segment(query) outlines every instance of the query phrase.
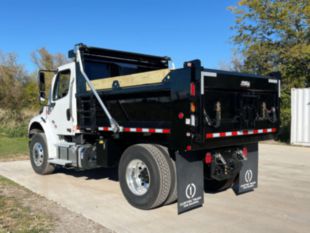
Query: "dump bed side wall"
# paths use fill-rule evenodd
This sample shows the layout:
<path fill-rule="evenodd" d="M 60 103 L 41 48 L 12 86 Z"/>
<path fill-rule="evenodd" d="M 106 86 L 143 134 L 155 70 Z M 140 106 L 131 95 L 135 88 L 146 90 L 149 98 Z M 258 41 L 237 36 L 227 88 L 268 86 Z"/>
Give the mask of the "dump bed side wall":
<path fill-rule="evenodd" d="M 122 88 L 112 88 L 108 90 L 97 90 L 100 96 L 106 105 L 112 115 L 123 129 L 121 136 L 122 137 L 131 133 L 132 137 L 126 139 L 138 141 L 148 140 L 155 143 L 161 141 L 161 143 L 166 144 L 173 149 L 185 150 L 186 146 L 191 144 L 191 137 L 185 135 L 191 130 L 188 122 L 190 118 L 189 111 L 190 106 L 189 93 L 192 69 L 188 68 L 172 70 L 165 81 L 156 84 L 137 86 Z M 113 134 L 111 131 L 107 132 L 98 132 L 98 129 L 105 129 L 109 127 L 109 123 L 104 113 L 91 92 L 85 89 L 84 93 L 77 95 L 78 109 L 78 116 L 80 128 L 86 132 L 99 133 L 108 137 Z M 182 119 L 178 118 L 181 112 L 183 115 Z M 150 135 L 146 133 L 150 129 Z"/>

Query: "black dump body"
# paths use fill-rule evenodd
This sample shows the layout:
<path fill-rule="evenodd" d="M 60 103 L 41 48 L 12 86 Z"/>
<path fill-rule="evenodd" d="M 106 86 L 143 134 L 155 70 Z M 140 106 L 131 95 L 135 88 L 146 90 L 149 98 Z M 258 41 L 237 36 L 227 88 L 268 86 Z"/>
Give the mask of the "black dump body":
<path fill-rule="evenodd" d="M 111 114 L 121 127 L 117 136 L 112 132 L 108 119 L 93 94 L 88 88 L 81 73 L 77 83 L 78 91 L 77 98 L 79 127 L 83 133 L 94 134 L 107 138 L 111 136 L 126 140 L 134 140 L 140 142 L 153 140 L 167 145 L 171 148 L 177 150 L 194 150 L 250 143 L 273 138 L 279 127 L 279 78 L 274 76 L 266 77 L 216 70 L 204 69 L 198 60 L 185 63 L 182 69 L 168 70 L 169 58 L 86 47 L 81 49 L 83 61 L 86 73 L 93 82 L 99 85 L 96 89 Z M 158 80 L 157 74 L 161 76 Z"/>

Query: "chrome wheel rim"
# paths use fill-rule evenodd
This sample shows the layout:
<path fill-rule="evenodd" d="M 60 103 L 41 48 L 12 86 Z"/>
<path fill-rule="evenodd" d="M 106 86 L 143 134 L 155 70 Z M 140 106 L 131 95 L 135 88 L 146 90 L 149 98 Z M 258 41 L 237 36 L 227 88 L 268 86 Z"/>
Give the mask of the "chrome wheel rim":
<path fill-rule="evenodd" d="M 136 195 L 141 196 L 145 194 L 149 190 L 150 184 L 150 176 L 149 169 L 145 163 L 141 160 L 137 159 L 133 159 L 128 165 L 126 169 L 126 181 L 130 191 Z"/>
<path fill-rule="evenodd" d="M 41 166 L 43 164 L 44 158 L 44 152 L 42 144 L 38 142 L 36 142 L 33 147 L 32 154 L 33 160 L 36 166 Z"/>

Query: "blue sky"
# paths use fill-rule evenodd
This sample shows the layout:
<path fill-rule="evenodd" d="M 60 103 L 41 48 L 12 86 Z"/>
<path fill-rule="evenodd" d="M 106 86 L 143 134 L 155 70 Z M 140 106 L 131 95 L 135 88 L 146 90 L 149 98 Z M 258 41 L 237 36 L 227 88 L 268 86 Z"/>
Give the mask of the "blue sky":
<path fill-rule="evenodd" d="M 161 55 L 166 55 L 172 57 L 177 67 L 182 66 L 183 62 L 189 60 L 197 58 L 201 59 L 205 67 L 212 68 L 218 68 L 220 63 L 229 62 L 233 47 L 231 40 L 233 33 L 230 28 L 234 23 L 234 16 L 226 8 L 236 4 L 237 0 L 220 0 L 216 1 L 206 0 L 176 0 L 133 0 L 129 1 L 121 0 L 104 1 L 96 0 L 81 1 L 59 0 L 48 1 L 38 0 L 1 0 L 0 7 L 0 49 L 4 52 L 16 52 L 21 63 L 25 64 L 26 68 L 31 72 L 35 69 L 30 56 L 31 52 L 41 47 L 45 47 L 51 52 L 61 52 L 67 54 L 68 50 L 72 48 L 74 44 L 81 42 L 86 44 L 100 47 Z"/>

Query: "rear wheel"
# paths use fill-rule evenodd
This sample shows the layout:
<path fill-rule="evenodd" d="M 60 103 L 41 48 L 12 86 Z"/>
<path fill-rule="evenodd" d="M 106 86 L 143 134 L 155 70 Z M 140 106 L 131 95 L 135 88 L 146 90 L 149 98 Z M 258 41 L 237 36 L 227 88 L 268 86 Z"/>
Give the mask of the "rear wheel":
<path fill-rule="evenodd" d="M 234 178 L 229 179 L 223 180 L 221 181 L 205 179 L 204 187 L 206 192 L 219 192 L 223 191 L 232 187 L 234 180 Z"/>
<path fill-rule="evenodd" d="M 169 166 L 171 173 L 171 186 L 169 194 L 167 200 L 163 203 L 166 205 L 173 203 L 177 200 L 177 183 L 176 170 L 176 166 L 175 161 L 170 155 L 168 148 L 160 145 L 156 145 L 157 148 L 161 150 L 161 151 L 165 156 L 169 165 Z"/>
<path fill-rule="evenodd" d="M 151 209 L 160 206 L 167 200 L 171 187 L 171 173 L 169 165 L 165 156 L 156 146 L 149 144 L 137 144 L 126 149 L 121 158 L 119 165 L 119 175 L 120 185 L 123 193 L 128 202 L 136 208 L 145 209 Z"/>
<path fill-rule="evenodd" d="M 31 138 L 30 145 L 29 143 L 30 155 L 30 159 L 33 170 L 37 173 L 43 175 L 53 173 L 55 169 L 55 166 L 48 163 L 48 152 L 47 147 L 46 138 L 44 133 L 35 133 Z"/>

